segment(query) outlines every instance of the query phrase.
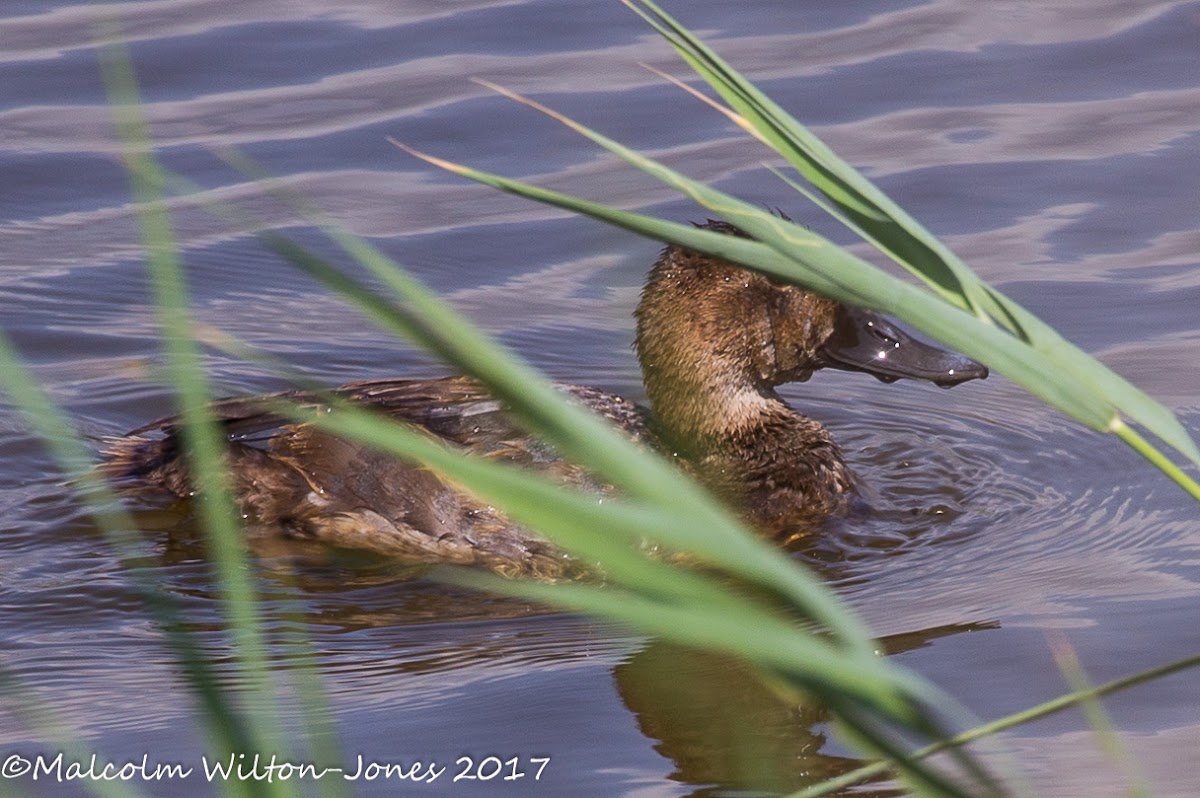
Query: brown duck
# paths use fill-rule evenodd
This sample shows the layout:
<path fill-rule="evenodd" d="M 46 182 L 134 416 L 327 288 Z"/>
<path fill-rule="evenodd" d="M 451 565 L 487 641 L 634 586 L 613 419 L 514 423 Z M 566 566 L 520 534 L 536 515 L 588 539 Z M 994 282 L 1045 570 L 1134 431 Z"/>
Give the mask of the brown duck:
<path fill-rule="evenodd" d="M 648 411 L 620 397 L 591 388 L 563 384 L 560 389 L 649 447 L 678 455 L 688 469 L 734 506 L 766 536 L 792 536 L 845 509 L 854 491 L 854 478 L 824 425 L 793 410 L 774 390 L 781 383 L 807 380 L 815 370 L 826 367 L 867 372 L 887 382 L 908 376 L 947 386 L 988 375 L 986 368 L 969 359 L 916 341 L 882 317 L 779 282 L 742 267 L 670 245 L 653 265 L 636 312 L 636 347 L 650 404 Z M 321 540 L 336 546 L 371 550 L 418 561 L 482 565 L 504 573 L 564 574 L 575 567 L 560 550 L 422 468 L 334 437 L 306 424 L 289 423 L 265 411 L 259 398 L 233 398 L 214 405 L 227 433 L 235 493 L 255 533 Z M 338 395 L 415 425 L 475 453 L 542 471 L 561 481 L 601 492 L 612 491 L 509 422 L 501 405 L 470 377 L 426 380 L 388 380 L 352 383 L 337 389 Z M 111 442 L 103 471 L 128 487 L 146 487 L 185 497 L 193 492 L 180 453 L 176 418 L 157 420 Z M 728 223 L 709 221 L 704 227 L 735 235 L 742 234 Z M 278 395 L 317 402 L 314 396 L 292 392 Z"/>

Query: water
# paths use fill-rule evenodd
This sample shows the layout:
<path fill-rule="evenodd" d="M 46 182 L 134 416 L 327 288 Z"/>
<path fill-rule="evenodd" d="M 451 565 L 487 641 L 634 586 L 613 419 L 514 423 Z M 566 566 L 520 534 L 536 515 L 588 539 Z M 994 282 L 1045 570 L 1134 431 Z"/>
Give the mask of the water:
<path fill-rule="evenodd" d="M 837 234 L 762 167 L 763 153 L 721 118 L 638 66 L 641 61 L 684 76 L 671 51 L 617 2 L 253 3 L 147 2 L 115 4 L 8 3 L 0 32 L 0 320 L 44 383 L 90 436 L 113 435 L 169 410 L 169 398 L 151 379 L 158 359 L 134 218 L 98 71 L 95 24 L 107 8 L 128 33 L 160 155 L 213 198 L 237 200 L 266 222 L 310 242 L 319 239 L 262 187 L 223 164 L 215 150 L 237 145 L 353 231 L 367 236 L 551 376 L 641 396 L 629 316 L 656 244 L 451 178 L 399 153 L 384 138 L 595 199 L 686 221 L 705 214 L 561 128 L 469 81 L 477 75 L 529 94 L 697 177 Z M 1200 428 L 1199 233 L 1194 192 L 1200 175 L 1200 3 L 924 3 L 691 3 L 671 9 L 938 234 L 984 276 Z M 836 529 L 804 555 L 874 628 L 898 662 L 930 677 L 985 719 L 1018 710 L 1064 691 L 1049 646 L 1062 633 L 1098 682 L 1196 652 L 1200 530 L 1194 503 L 1118 443 L 1082 430 L 999 377 L 947 391 L 824 373 L 786 396 L 832 428 L 867 484 L 874 516 Z M 455 594 L 388 564 L 299 568 L 268 558 L 260 564 L 270 629 L 279 635 L 308 622 L 348 761 L 437 762 L 456 773 L 455 759 L 551 757 L 541 779 L 405 786 L 411 795 L 719 795 L 747 771 L 779 790 L 854 764 L 812 708 L 782 706 L 733 665 L 677 651 L 586 620 L 540 612 L 517 602 Z M 71 502 L 43 451 L 9 410 L 1 410 L 0 660 L 27 699 L 69 723 L 87 748 L 115 761 L 198 763 L 206 743 L 177 666 L 94 527 Z M 281 357 L 319 382 L 442 373 L 203 210 L 187 205 L 175 217 L 201 320 Z M 1200 783 L 1195 675 L 1185 673 L 1128 691 L 1108 704 L 1123 738 L 1160 796 L 1194 796 Z M 1064 797 L 1123 795 L 1123 783 L 1078 715 L 1070 712 L 1011 732 L 1002 739 L 1040 794 Z M 168 589 L 184 603 L 205 647 L 226 651 L 206 559 L 194 535 L 152 532 Z M 266 369 L 211 352 L 207 362 L 222 392 L 243 393 L 281 385 Z M 0 754 L 57 749 L 12 707 L 0 711 Z M 145 785 L 149 794 L 210 795 L 200 776 Z M 19 780 L 13 789 L 39 795 L 81 795 L 82 786 Z M 397 785 L 358 782 L 355 795 L 391 795 Z M 290 655 L 279 651 L 278 672 L 288 680 Z M 162 531 L 178 519 L 146 515 Z"/>

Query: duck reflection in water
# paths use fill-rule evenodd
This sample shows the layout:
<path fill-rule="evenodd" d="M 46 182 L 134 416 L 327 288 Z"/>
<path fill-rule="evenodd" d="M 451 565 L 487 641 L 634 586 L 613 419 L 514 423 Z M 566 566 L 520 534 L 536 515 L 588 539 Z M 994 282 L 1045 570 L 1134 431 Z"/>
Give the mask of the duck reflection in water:
<path fill-rule="evenodd" d="M 655 742 L 655 750 L 674 764 L 671 780 L 698 788 L 688 798 L 757 794 L 772 795 L 786 794 L 851 771 L 866 763 L 861 759 L 829 751 L 823 727 L 830 721 L 829 713 L 815 700 L 807 699 L 782 683 L 734 658 L 655 640 L 614 668 L 614 679 L 625 706 L 636 715 L 640 731 Z M 878 639 L 879 650 L 892 655 L 931 645 L 936 639 L 964 632 L 999 629 L 995 621 L 947 625 Z M 910 794 L 891 784 L 857 785 L 835 794 L 879 798 Z"/>

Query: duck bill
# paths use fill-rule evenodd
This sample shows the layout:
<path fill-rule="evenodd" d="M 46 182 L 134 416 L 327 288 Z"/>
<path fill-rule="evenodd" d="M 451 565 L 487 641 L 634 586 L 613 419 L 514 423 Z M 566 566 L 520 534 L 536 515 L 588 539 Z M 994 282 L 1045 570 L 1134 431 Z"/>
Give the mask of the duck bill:
<path fill-rule="evenodd" d="M 988 368 L 960 354 L 940 349 L 917 340 L 885 318 L 873 312 L 857 308 L 843 307 L 838 310 L 833 333 L 821 349 L 823 365 L 837 369 L 866 372 L 886 383 L 902 378 L 924 379 L 945 388 L 970 380 L 987 378 Z"/>

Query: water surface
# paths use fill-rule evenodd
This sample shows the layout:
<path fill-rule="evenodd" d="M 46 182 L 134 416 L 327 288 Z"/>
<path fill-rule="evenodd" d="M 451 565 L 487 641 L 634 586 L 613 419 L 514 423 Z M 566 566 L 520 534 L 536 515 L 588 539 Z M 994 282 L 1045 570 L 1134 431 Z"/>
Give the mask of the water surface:
<path fill-rule="evenodd" d="M 551 122 L 470 82 L 477 75 L 526 93 L 701 179 L 842 237 L 767 171 L 764 152 L 723 119 L 640 67 L 639 61 L 684 76 L 671 50 L 620 4 L 556 0 L 215 4 L 196 0 L 108 3 L 9 2 L 0 30 L 0 324 L 87 435 L 114 435 L 171 409 L 152 373 L 159 360 L 137 229 L 98 70 L 97 21 L 115 18 L 127 34 L 161 158 L 215 199 L 236 200 L 260 219 L 309 243 L 320 239 L 260 184 L 225 166 L 215 150 L 238 146 L 353 231 L 365 235 L 550 376 L 642 397 L 629 316 L 656 244 L 443 175 L 393 149 L 386 135 L 451 159 L 680 221 L 705 213 Z M 938 234 L 989 280 L 1179 413 L 1189 430 L 1200 431 L 1200 215 L 1200 4 L 1193 2 L 918 3 L 705 2 L 670 9 Z M 874 628 L 896 660 L 937 682 L 984 719 L 1015 711 L 1065 690 L 1048 650 L 1047 630 L 1062 631 L 1095 680 L 1112 679 L 1200 649 L 1200 525 L 1193 502 L 1117 442 L 1088 433 L 999 377 L 947 391 L 824 373 L 785 395 L 833 429 L 869 488 L 871 518 L 836 526 L 804 555 Z M 454 763 L 459 756 L 551 757 L 540 781 L 406 784 L 409 794 L 686 796 L 727 794 L 745 771 L 778 790 L 854 764 L 815 708 L 784 706 L 732 664 L 686 653 L 590 621 L 448 590 L 389 564 L 306 566 L 268 557 L 259 562 L 270 630 L 281 636 L 307 622 L 348 760 Z M 68 722 L 87 747 L 114 761 L 197 762 L 206 743 L 177 665 L 114 557 L 19 419 L 1 407 L 0 663 L 33 702 Z M 175 219 L 200 319 L 280 357 L 319 382 L 443 373 L 195 204 L 179 202 Z M 1196 675 L 1183 674 L 1132 690 L 1110 701 L 1115 721 L 1159 796 L 1193 796 L 1199 787 Z M 1070 712 L 1003 736 L 1038 792 L 1063 798 L 1126 794 L 1083 720 Z M 146 517 L 166 580 L 212 653 L 228 652 L 204 553 L 176 519 Z M 245 393 L 282 385 L 267 369 L 212 351 L 206 361 L 222 393 Z M 52 741 L 12 707 L 0 710 L 0 754 L 56 750 Z M 149 794 L 208 795 L 212 788 L 199 778 L 146 785 Z M 79 784 L 12 782 L 28 795 L 80 794 Z M 397 785 L 356 782 L 355 795 L 393 795 Z M 278 652 L 279 674 L 287 682 L 289 653 Z"/>

